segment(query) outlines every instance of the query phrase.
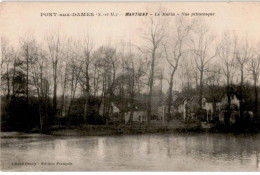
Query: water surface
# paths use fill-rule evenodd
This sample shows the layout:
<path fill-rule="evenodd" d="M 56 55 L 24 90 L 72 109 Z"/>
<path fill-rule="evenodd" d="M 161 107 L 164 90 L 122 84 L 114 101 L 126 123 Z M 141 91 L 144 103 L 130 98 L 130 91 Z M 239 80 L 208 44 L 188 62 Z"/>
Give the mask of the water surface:
<path fill-rule="evenodd" d="M 71 137 L 65 137 L 49 136 L 37 134 L 30 135 L 13 133 L 1 133 L 1 170 L 4 171 L 260 171 L 260 135 L 238 135 L 240 136 L 221 134 L 182 134 L 178 133 L 170 134 L 125 135 L 123 136 L 93 136 Z"/>

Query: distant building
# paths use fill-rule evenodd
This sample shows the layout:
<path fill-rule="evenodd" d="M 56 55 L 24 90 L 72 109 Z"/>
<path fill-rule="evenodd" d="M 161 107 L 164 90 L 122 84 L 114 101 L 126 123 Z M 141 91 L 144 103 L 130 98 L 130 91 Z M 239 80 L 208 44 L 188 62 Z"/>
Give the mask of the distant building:
<path fill-rule="evenodd" d="M 113 103 L 115 102 L 111 102 L 109 108 L 110 108 L 109 111 L 109 116 L 111 114 L 115 114 L 120 112 L 119 108 Z M 105 114 L 104 100 L 103 102 L 102 100 L 99 110 L 99 115 L 104 116 Z"/>
<path fill-rule="evenodd" d="M 212 98 L 208 98 L 204 97 L 202 100 L 202 108 L 206 110 L 207 114 L 206 112 L 206 120 L 209 121 L 213 120 L 214 118 L 214 116 L 213 116 L 216 111 L 216 103 L 219 102 L 219 99 L 214 101 Z M 215 108 L 214 110 L 214 106 L 215 104 Z"/>
<path fill-rule="evenodd" d="M 132 109 L 133 113 L 133 122 L 141 122 L 139 123 L 147 122 L 147 110 L 146 105 L 142 103 L 138 103 L 136 100 L 134 103 L 134 108 Z M 131 106 L 132 105 L 128 104 L 128 109 L 125 111 L 124 116 L 125 123 L 128 123 L 130 119 L 131 113 Z"/>
<path fill-rule="evenodd" d="M 168 105 L 163 105 L 158 108 L 159 119 L 162 121 L 166 121 L 168 112 Z M 173 114 L 174 112 L 175 111 L 173 106 L 171 106 L 170 113 Z"/>
<path fill-rule="evenodd" d="M 186 98 L 184 99 L 183 114 L 183 119 L 186 120 L 187 118 L 187 117 L 192 119 L 197 118 L 196 114 L 200 107 L 199 102 L 199 97 L 197 96 L 195 96 L 190 98 Z"/>
<path fill-rule="evenodd" d="M 228 103 L 228 98 L 226 93 L 225 95 L 224 95 L 220 98 L 220 102 L 218 103 L 217 104 L 218 109 L 220 109 L 220 110 L 226 107 Z M 236 105 L 239 109 L 240 105 L 240 102 L 237 96 L 238 95 L 232 94 L 231 95 L 231 105 Z"/>
<path fill-rule="evenodd" d="M 240 106 L 240 102 L 236 94 L 231 94 L 230 105 L 231 110 L 230 121 L 231 124 L 235 123 L 236 117 L 237 116 L 239 116 L 239 111 L 238 113 Z M 224 119 L 226 108 L 227 108 L 228 100 L 227 94 L 223 95 L 220 99 L 220 102 L 217 103 L 217 110 L 219 111 L 218 118 L 219 116 L 219 121 L 222 123 L 224 123 Z"/>
<path fill-rule="evenodd" d="M 147 108 L 146 104 L 145 104 L 141 102 L 135 101 L 134 104 L 134 108 L 132 109 L 133 113 L 133 122 L 144 123 L 142 122 L 147 122 L 148 120 Z M 131 113 L 131 105 L 129 104 L 127 109 L 124 111 L 124 115 L 125 123 L 127 123 L 129 121 Z M 158 121 L 160 121 L 160 118 L 157 113 L 153 112 L 152 111 L 150 120 L 156 123 Z"/>
<path fill-rule="evenodd" d="M 184 103 L 183 105 L 184 99 L 184 98 L 179 95 L 181 94 L 176 94 L 178 93 L 174 94 L 173 99 L 173 103 L 171 104 L 173 104 L 170 108 L 170 114 L 173 115 L 178 114 L 182 114 L 184 109 Z M 164 121 L 168 120 L 167 119 L 168 111 L 168 105 L 166 104 L 161 106 L 158 109 L 158 114 L 159 120 Z"/>
<path fill-rule="evenodd" d="M 100 105 L 99 110 L 99 115 L 104 116 L 108 118 L 113 121 L 120 121 L 121 119 L 120 113 L 121 111 L 119 107 L 119 105 L 118 105 L 114 102 L 110 102 L 110 105 L 108 106 L 104 106 L 104 100 L 103 100 Z"/>
<path fill-rule="evenodd" d="M 137 110 L 135 111 L 133 111 L 133 122 L 138 122 L 142 123 L 143 122 L 147 122 L 147 111 Z M 130 111 L 126 113 L 125 114 L 125 123 L 128 123 L 130 119 L 131 112 Z"/>

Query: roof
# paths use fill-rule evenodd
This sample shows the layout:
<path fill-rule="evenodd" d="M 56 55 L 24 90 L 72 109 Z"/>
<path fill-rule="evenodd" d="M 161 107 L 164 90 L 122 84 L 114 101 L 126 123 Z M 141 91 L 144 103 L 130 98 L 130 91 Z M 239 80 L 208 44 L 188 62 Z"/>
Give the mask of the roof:
<path fill-rule="evenodd" d="M 193 102 L 199 103 L 199 96 L 194 96 L 188 101 Z"/>
<path fill-rule="evenodd" d="M 178 97 L 177 98 L 173 103 L 173 106 L 180 106 L 178 105 L 183 104 L 185 98 L 180 96 Z"/>
<path fill-rule="evenodd" d="M 127 102 L 123 103 L 122 101 L 118 100 L 116 100 L 116 99 L 111 102 L 121 111 L 126 112 L 131 110 L 131 106 L 130 102 Z M 146 111 L 147 109 L 147 107 L 145 103 L 140 102 L 136 100 L 134 102 L 134 111 Z"/>
<path fill-rule="evenodd" d="M 146 111 L 147 109 L 147 107 L 145 103 L 143 103 L 135 101 L 134 104 L 134 111 Z M 131 110 L 131 106 L 130 108 L 129 106 L 129 110 Z M 130 106 L 130 104 L 128 105 Z"/>
<path fill-rule="evenodd" d="M 206 99 L 206 102 L 210 102 L 211 103 L 215 101 L 216 102 L 220 102 L 222 97 L 222 95 L 218 97 L 216 98 L 217 97 L 207 96 L 203 97 Z"/>

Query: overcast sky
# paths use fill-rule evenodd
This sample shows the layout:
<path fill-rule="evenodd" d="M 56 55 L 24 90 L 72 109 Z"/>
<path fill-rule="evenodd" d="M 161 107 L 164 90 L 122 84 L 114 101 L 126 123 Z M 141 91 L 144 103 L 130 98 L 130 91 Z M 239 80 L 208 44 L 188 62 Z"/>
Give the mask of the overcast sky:
<path fill-rule="evenodd" d="M 39 3 L 41 2 L 34 3 L 30 2 L 26 3 L 9 2 L 3 2 L 0 7 L 0 25 L 1 35 L 7 38 L 12 45 L 16 46 L 19 42 L 19 38 L 28 35 L 32 35 L 39 41 L 43 41 L 43 37 L 46 32 L 58 31 L 65 35 L 76 39 L 82 37 L 82 33 L 90 33 L 94 40 L 95 46 L 98 47 L 105 43 L 109 40 L 114 42 L 118 42 L 122 39 L 126 41 L 131 40 L 132 43 L 140 45 L 142 41 L 140 37 L 140 29 L 145 27 L 143 21 L 148 17 L 134 17 L 124 16 L 128 12 L 147 12 L 150 14 L 158 13 L 162 8 L 161 12 L 182 13 L 182 12 L 189 13 L 199 12 L 200 13 L 214 13 L 214 16 L 208 17 L 203 17 L 211 29 L 214 34 L 220 36 L 223 31 L 227 29 L 234 31 L 239 37 L 247 37 L 251 41 L 256 42 L 260 40 L 260 2 L 234 2 L 230 3 L 224 2 L 168 2 L 164 3 L 160 2 L 140 3 L 132 2 L 134 3 L 80 3 Z M 95 17 L 61 17 L 63 16 L 51 17 L 41 16 L 41 13 L 83 13 L 94 13 Z M 98 13 L 116 13 L 124 15 L 115 17 L 109 16 L 105 16 L 99 17 L 95 15 Z M 174 17 L 170 17 L 170 21 L 174 19 Z M 189 15 L 187 18 L 192 19 Z"/>
<path fill-rule="evenodd" d="M 41 40 L 43 35 L 47 31 L 52 31 L 59 30 L 66 35 L 76 37 L 74 38 L 80 37 L 82 33 L 89 31 L 95 39 L 96 45 L 101 45 L 109 38 L 116 41 L 121 39 L 139 41 L 139 35 L 138 30 L 142 25 L 142 20 L 147 17 L 128 17 L 123 15 L 115 17 L 96 17 L 41 17 L 40 13 L 68 13 L 89 12 L 98 13 L 111 12 L 124 14 L 127 12 L 141 12 L 156 13 L 160 8 L 167 12 L 180 13 L 184 12 L 188 13 L 199 12 L 215 13 L 214 17 L 204 17 L 208 22 L 209 26 L 213 29 L 216 34 L 220 34 L 223 30 L 228 29 L 236 31 L 237 35 L 244 36 L 248 35 L 251 38 L 260 38 L 260 3 L 256 2 L 249 3 L 245 2 L 228 3 L 226 2 L 215 2 L 209 3 L 205 2 L 193 3 L 188 2 L 176 3 L 106 3 L 14 3 L 2 3 L 0 12 L 1 14 L 1 31 L 2 35 L 7 37 L 12 43 L 17 43 L 19 37 L 23 36 L 26 34 L 35 35 L 36 38 Z"/>

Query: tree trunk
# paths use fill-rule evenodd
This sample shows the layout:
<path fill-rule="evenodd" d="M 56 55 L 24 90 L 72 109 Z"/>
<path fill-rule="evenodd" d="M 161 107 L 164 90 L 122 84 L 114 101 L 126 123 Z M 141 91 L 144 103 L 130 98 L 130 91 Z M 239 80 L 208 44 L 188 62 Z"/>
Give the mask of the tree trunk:
<path fill-rule="evenodd" d="M 152 105 L 152 96 L 154 76 L 154 71 L 155 55 L 155 50 L 154 48 L 152 55 L 151 73 L 150 77 L 149 88 L 148 104 L 147 116 L 147 120 L 148 128 L 150 128 L 151 117 L 152 113 L 151 109 Z"/>
<path fill-rule="evenodd" d="M 133 117 L 134 109 L 135 105 L 134 107 L 134 84 L 132 84 L 131 87 L 131 97 L 130 101 L 131 105 L 130 116 L 129 120 L 131 126 L 133 122 Z M 134 83 L 133 81 L 132 83 Z"/>
<path fill-rule="evenodd" d="M 12 95 L 15 96 L 15 78 L 16 74 L 15 76 L 16 72 L 16 59 L 14 60 L 13 71 L 12 84 Z"/>
<path fill-rule="evenodd" d="M 243 115 L 243 108 L 244 104 L 243 106 L 243 100 L 242 102 L 243 98 L 243 84 L 244 86 L 243 82 L 244 78 L 243 77 L 244 72 L 243 69 L 243 65 L 241 65 L 241 75 L 240 90 L 240 101 L 239 99 L 240 103 L 240 108 L 239 109 L 240 113 L 240 117 L 244 116 Z"/>
<path fill-rule="evenodd" d="M 258 116 L 258 95 L 257 80 L 255 76 L 254 81 L 254 91 L 255 95 L 254 104 L 254 115 L 257 116 Z"/>
<path fill-rule="evenodd" d="M 9 64 L 8 62 L 7 69 L 7 74 L 6 72 L 7 76 L 7 99 L 10 99 L 10 94 L 11 90 L 10 85 L 10 81 L 9 68 Z"/>
<path fill-rule="evenodd" d="M 167 124 L 169 122 L 171 115 L 171 110 L 173 98 L 172 95 L 173 97 L 172 93 L 173 87 L 173 79 L 174 71 L 172 71 L 170 79 L 169 94 L 168 99 L 168 103 L 167 116 L 166 114 L 167 118 L 166 117 Z"/>
<path fill-rule="evenodd" d="M 67 111 L 65 110 L 66 102 L 65 98 L 67 83 L 67 66 L 66 64 L 65 71 L 64 79 L 63 86 L 62 98 L 61 101 L 62 99 L 61 104 L 61 115 L 64 116 L 62 115 L 66 113 L 63 111 Z"/>
<path fill-rule="evenodd" d="M 27 104 L 28 106 L 29 100 L 29 50 L 28 45 L 27 43 L 26 56 L 26 73 L 27 71 L 26 78 L 26 84 L 27 82 L 26 90 Z"/>
<path fill-rule="evenodd" d="M 199 103 L 200 109 L 202 109 L 202 105 L 203 91 L 203 72 L 204 74 L 203 69 L 205 68 L 201 67 L 200 74 L 200 83 L 199 98 Z"/>
<path fill-rule="evenodd" d="M 53 78 L 54 82 L 52 83 L 54 83 L 53 94 L 53 108 L 54 116 L 56 116 L 57 108 L 57 59 L 53 64 L 53 70 L 54 68 L 53 73 Z"/>
<path fill-rule="evenodd" d="M 90 88 L 89 81 L 89 77 L 88 68 L 89 66 L 87 61 L 86 63 L 86 83 L 85 87 L 86 85 L 85 100 L 84 114 L 84 118 L 85 122 L 87 120 L 87 116 L 89 112 L 89 86 Z"/>
<path fill-rule="evenodd" d="M 231 89 L 229 79 L 229 77 L 227 77 L 227 97 L 228 101 L 227 106 L 227 114 L 223 117 L 225 117 L 224 119 L 226 127 L 227 126 L 231 125 L 230 124 L 231 107 L 231 91 L 230 93 Z"/>

